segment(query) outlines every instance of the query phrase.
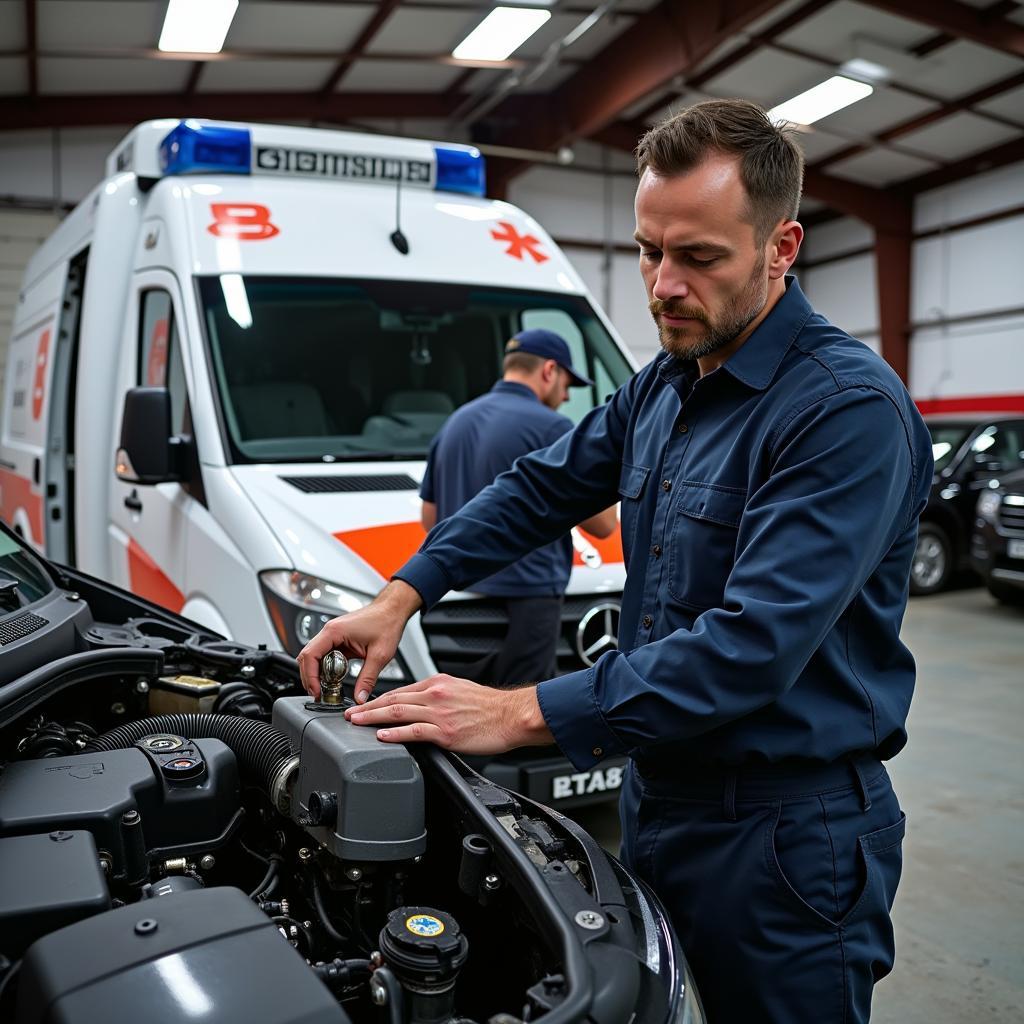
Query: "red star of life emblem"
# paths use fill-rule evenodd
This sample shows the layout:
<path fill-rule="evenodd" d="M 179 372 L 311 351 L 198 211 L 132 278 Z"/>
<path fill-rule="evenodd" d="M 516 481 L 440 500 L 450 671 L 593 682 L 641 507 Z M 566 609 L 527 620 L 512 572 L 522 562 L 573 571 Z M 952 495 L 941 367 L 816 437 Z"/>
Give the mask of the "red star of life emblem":
<path fill-rule="evenodd" d="M 499 220 L 498 224 L 502 231 L 491 229 L 491 235 L 496 241 L 507 243 L 509 247 L 505 250 L 505 254 L 520 260 L 524 260 L 524 252 L 529 254 L 538 265 L 551 258 L 540 249 L 541 241 L 530 234 L 521 235 L 513 224 Z"/>

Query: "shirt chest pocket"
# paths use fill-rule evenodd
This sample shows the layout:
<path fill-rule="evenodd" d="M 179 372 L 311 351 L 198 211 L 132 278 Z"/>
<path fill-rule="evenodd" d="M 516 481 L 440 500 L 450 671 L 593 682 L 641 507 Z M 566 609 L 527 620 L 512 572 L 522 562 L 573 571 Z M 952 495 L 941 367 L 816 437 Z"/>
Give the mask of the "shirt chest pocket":
<path fill-rule="evenodd" d="M 623 463 L 621 472 L 618 492 L 620 496 L 620 529 L 623 547 L 624 563 L 628 570 L 631 553 L 635 545 L 636 532 L 641 500 L 651 470 L 647 467 Z"/>
<path fill-rule="evenodd" d="M 735 559 L 738 530 L 746 499 L 745 491 L 713 485 L 684 481 L 676 485 L 677 499 L 670 519 L 668 588 L 673 598 L 687 608 L 702 611 L 721 604 L 726 583 Z"/>

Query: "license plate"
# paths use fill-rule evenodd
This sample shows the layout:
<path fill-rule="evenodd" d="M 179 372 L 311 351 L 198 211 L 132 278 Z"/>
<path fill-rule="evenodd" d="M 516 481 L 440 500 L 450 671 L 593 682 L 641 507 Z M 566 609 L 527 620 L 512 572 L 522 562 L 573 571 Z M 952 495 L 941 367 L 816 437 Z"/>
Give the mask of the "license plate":
<path fill-rule="evenodd" d="M 573 807 L 615 799 L 622 785 L 627 758 L 617 757 L 603 762 L 588 771 L 576 772 L 568 761 L 563 759 L 528 766 L 522 769 L 519 789 L 534 800 L 560 808 Z"/>
<path fill-rule="evenodd" d="M 1024 559 L 1024 540 L 1016 539 L 1008 540 L 1007 549 L 1007 553 L 1008 557 L 1018 559 Z"/>
<path fill-rule="evenodd" d="M 594 797 L 599 794 L 620 789 L 623 779 L 624 765 L 614 764 L 606 767 L 599 767 L 583 772 L 572 772 L 555 775 L 551 780 L 551 790 L 548 798 L 554 801 L 583 797 Z"/>

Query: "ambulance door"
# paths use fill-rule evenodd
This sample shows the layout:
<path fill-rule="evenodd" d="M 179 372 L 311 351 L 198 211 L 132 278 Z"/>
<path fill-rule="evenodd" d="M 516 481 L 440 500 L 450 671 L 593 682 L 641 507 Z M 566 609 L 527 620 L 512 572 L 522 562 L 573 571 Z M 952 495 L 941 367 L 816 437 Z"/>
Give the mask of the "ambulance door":
<path fill-rule="evenodd" d="M 110 511 L 111 564 L 116 582 L 140 596 L 178 613 L 185 604 L 186 543 L 190 508 L 195 500 L 184 483 L 170 482 L 146 486 L 122 481 L 112 473 Z M 180 293 L 175 276 L 165 271 L 152 270 L 136 274 L 127 327 L 134 332 L 133 344 L 125 345 L 130 375 L 119 392 L 122 396 L 129 386 L 165 386 L 170 394 L 173 434 L 191 434 L 191 415 L 179 326 L 182 322 Z M 119 437 L 121 410 L 116 411 Z"/>

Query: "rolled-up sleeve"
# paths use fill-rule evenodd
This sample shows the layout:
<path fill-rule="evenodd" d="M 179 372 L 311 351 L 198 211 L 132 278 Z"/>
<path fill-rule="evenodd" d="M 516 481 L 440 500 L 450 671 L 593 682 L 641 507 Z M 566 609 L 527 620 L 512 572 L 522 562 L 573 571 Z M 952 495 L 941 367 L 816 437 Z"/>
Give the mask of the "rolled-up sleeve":
<path fill-rule="evenodd" d="M 579 770 L 586 770 L 603 756 L 695 736 L 742 717 L 774 701 L 791 688 L 826 637 L 889 550 L 913 524 L 916 472 L 908 428 L 890 396 L 870 387 L 850 387 L 810 401 L 777 428 L 769 446 L 770 472 L 747 498 L 738 532 L 736 556 L 727 580 L 721 604 L 700 614 L 691 625 L 628 652 L 606 653 L 593 668 L 539 684 L 538 696 L 544 716 L 559 746 Z"/>

